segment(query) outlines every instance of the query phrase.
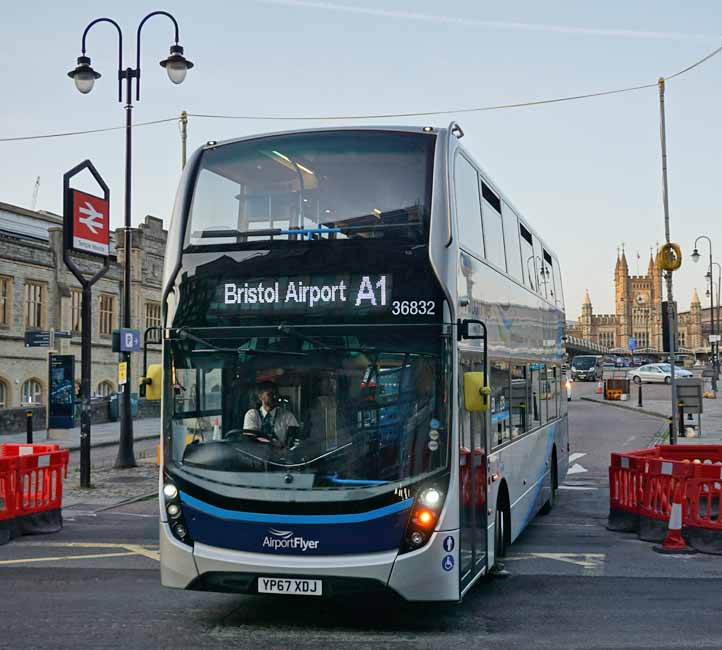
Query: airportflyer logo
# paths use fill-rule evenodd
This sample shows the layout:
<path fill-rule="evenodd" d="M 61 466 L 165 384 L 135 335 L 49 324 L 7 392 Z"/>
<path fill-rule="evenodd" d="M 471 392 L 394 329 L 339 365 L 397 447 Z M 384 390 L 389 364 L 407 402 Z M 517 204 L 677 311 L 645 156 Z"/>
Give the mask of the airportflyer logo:
<path fill-rule="evenodd" d="M 316 550 L 319 546 L 319 540 L 307 540 L 301 536 L 296 535 L 291 531 L 287 531 L 270 528 L 268 531 L 269 534 L 265 536 L 262 545 L 265 548 L 269 548 L 274 550 L 287 549 L 298 550 L 302 552 L 309 550 Z"/>

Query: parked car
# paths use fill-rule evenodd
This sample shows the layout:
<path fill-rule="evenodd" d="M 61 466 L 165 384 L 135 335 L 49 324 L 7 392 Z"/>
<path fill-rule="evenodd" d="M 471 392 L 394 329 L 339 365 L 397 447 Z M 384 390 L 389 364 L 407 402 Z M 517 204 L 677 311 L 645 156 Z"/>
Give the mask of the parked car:
<path fill-rule="evenodd" d="M 648 364 L 633 370 L 629 371 L 627 377 L 632 380 L 635 384 L 646 383 L 671 383 L 671 365 L 664 363 L 657 363 L 655 364 Z M 688 378 L 693 377 L 693 373 L 682 368 L 675 367 L 675 376 L 681 378 Z"/>

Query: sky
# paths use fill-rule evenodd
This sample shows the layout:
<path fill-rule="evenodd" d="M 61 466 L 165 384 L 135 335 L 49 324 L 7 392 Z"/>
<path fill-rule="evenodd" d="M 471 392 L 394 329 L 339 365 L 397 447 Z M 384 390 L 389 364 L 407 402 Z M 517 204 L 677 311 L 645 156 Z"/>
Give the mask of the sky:
<path fill-rule="evenodd" d="M 80 3 L 39 0 L 33 3 L 3 3 L 0 25 L 0 68 L 3 79 L 0 106 L 0 139 L 124 125 L 123 105 L 117 101 L 117 35 L 109 24 L 98 24 L 88 34 L 87 49 L 94 68 L 103 74 L 90 95 L 80 95 L 66 73 L 75 67 L 83 29 L 92 19 L 106 15 L 119 22 L 124 34 L 124 66 L 135 65 L 137 25 L 150 10 L 169 9 L 178 21 L 185 55 L 196 64 L 182 85 L 172 85 L 158 62 L 167 56 L 173 33 L 169 20 L 156 16 L 142 28 L 141 100 L 134 105 L 135 123 L 177 117 L 183 109 L 192 114 L 278 117 L 360 115 L 454 110 L 556 98 L 654 83 L 696 62 L 722 44 L 722 3 L 639 0 L 589 2 L 521 0 L 508 2 L 407 0 L 205 0 L 201 3 L 176 0 L 169 7 L 137 1 Z M 595 313 L 613 312 L 613 270 L 618 248 L 624 243 L 631 273 L 646 272 L 650 247 L 664 240 L 658 94 L 655 87 L 634 92 L 522 108 L 410 118 L 300 121 L 296 120 L 189 118 L 189 152 L 207 141 L 309 126 L 366 124 L 445 125 L 456 119 L 465 130 L 464 145 L 558 255 L 563 275 L 568 319 L 578 318 L 585 289 L 589 289 Z M 666 99 L 671 239 L 681 244 L 685 260 L 675 277 L 675 298 L 687 310 L 695 286 L 704 300 L 706 263 L 693 264 L 689 258 L 697 235 L 709 235 L 718 255 L 722 255 L 722 121 L 722 53 L 667 83 Z M 111 187 L 111 225 L 123 225 L 124 133 L 118 130 L 79 136 L 0 143 L 0 202 L 31 208 L 36 178 L 41 177 L 36 208 L 62 213 L 62 173 L 89 157 Z M 175 121 L 133 129 L 133 225 L 149 214 L 168 220 L 181 170 L 179 125 Z"/>

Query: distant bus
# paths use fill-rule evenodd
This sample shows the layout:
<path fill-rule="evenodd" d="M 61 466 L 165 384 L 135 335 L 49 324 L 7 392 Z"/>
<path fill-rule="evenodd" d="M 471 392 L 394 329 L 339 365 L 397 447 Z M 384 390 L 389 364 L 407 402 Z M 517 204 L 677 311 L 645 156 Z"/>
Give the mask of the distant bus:
<path fill-rule="evenodd" d="M 537 512 L 550 510 L 568 465 L 568 424 L 561 369 L 565 318 L 560 267 L 556 256 L 461 145 L 458 125 L 448 128 L 337 128 L 272 134 L 208 144 L 192 155 L 181 180 L 168 238 L 163 286 L 163 377 L 160 524 L 161 580 L 168 587 L 258 594 L 354 597 L 361 592 L 390 590 L 411 601 L 459 601 L 477 579 L 490 571 Z"/>

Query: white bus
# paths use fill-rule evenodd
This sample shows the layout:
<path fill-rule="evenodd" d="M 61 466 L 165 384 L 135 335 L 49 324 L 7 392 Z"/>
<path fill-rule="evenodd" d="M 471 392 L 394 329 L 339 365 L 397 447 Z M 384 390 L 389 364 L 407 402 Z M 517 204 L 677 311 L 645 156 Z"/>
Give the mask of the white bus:
<path fill-rule="evenodd" d="M 568 428 L 561 370 L 565 318 L 560 270 L 556 256 L 461 146 L 462 130 L 454 123 L 448 128 L 338 128 L 279 133 L 208 144 L 193 154 L 181 181 L 168 238 L 163 295 L 164 320 L 160 545 L 162 583 L 169 587 L 258 594 L 279 593 L 313 597 L 389 590 L 410 601 L 459 601 L 478 577 L 490 572 L 533 516 L 551 508 L 568 466 Z"/>

